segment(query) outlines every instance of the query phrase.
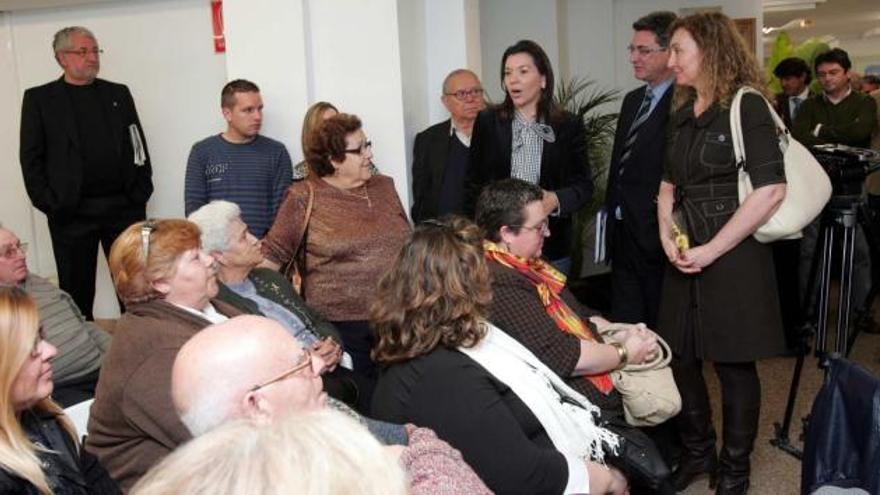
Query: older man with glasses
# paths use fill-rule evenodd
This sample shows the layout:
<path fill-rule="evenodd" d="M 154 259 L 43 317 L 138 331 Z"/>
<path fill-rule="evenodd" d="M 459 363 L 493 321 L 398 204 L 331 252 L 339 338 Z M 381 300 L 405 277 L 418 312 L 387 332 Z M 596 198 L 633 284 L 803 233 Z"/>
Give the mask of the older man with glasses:
<path fill-rule="evenodd" d="M 52 45 L 56 60 L 65 73 L 54 81 L 25 91 L 22 104 L 20 158 L 26 189 L 33 205 L 47 215 L 60 287 L 69 293 L 87 319 L 91 320 L 95 288 L 98 243 L 108 253 L 114 240 L 128 225 L 145 217 L 145 205 L 153 191 L 150 161 L 143 132 L 131 93 L 126 86 L 97 78 L 102 50 L 93 34 L 84 27 L 68 27 L 56 32 Z"/>
<path fill-rule="evenodd" d="M 411 215 L 414 222 L 439 217 L 446 213 L 463 213 L 463 184 L 468 160 L 471 134 L 477 115 L 485 106 L 482 87 L 478 78 L 471 70 L 457 69 L 448 74 L 443 83 L 441 100 L 450 114 L 450 118 L 419 133 L 415 138 L 412 169 L 413 185 L 413 201 Z"/>
<path fill-rule="evenodd" d="M 28 244 L 21 242 L 14 232 L 0 225 L 0 286 L 18 286 L 34 299 L 37 305 L 45 339 L 58 349 L 57 355 L 52 359 L 54 388 L 53 395 L 54 400 L 65 407 L 93 398 L 103 358 L 109 344 L 110 336 L 91 322 L 87 322 L 71 297 L 44 278 L 29 272 L 26 257 Z"/>

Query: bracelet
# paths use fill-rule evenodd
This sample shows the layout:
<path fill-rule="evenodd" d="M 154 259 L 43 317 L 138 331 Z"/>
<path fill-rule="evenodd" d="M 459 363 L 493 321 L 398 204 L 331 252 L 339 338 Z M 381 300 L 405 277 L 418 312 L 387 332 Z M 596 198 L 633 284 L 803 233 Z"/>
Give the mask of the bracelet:
<path fill-rule="evenodd" d="M 615 348 L 618 354 L 619 360 L 618 366 L 614 369 L 620 369 L 624 367 L 628 362 L 628 352 L 624 345 L 619 342 L 613 341 L 608 344 Z"/>

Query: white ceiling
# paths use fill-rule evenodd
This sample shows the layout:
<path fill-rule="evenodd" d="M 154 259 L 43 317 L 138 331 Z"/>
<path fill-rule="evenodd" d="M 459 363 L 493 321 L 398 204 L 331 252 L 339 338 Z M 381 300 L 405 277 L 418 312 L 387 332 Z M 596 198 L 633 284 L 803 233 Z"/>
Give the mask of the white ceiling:
<path fill-rule="evenodd" d="M 796 44 L 810 37 L 833 36 L 840 41 L 841 46 L 856 43 L 861 44 L 869 42 L 880 46 L 880 32 L 876 34 L 871 38 L 863 38 L 864 33 L 872 29 L 880 31 L 880 4 L 880 0 L 828 0 L 818 4 L 813 8 L 800 10 L 778 11 L 768 11 L 769 4 L 781 0 L 764 0 L 765 7 L 764 18 L 764 27 L 781 26 L 790 21 L 797 18 L 805 18 L 814 22 L 811 27 L 786 30 Z"/>

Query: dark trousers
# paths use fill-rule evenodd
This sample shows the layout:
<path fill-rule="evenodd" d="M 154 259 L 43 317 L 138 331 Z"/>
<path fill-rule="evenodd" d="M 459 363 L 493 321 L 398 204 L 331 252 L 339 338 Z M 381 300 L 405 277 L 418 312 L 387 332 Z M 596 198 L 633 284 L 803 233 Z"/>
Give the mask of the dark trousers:
<path fill-rule="evenodd" d="M 93 320 L 93 306 L 94 302 L 98 244 L 102 246 L 106 257 L 108 256 L 113 242 L 120 233 L 131 224 L 145 218 L 144 207 L 134 208 L 123 208 L 123 211 L 116 210 L 111 202 L 105 211 L 91 211 L 87 214 L 76 214 L 71 218 L 49 218 L 49 226 L 60 288 L 69 293 L 87 320 Z M 95 209 L 95 205 L 91 204 L 90 210 Z"/>
<path fill-rule="evenodd" d="M 643 322 L 651 328 L 656 328 L 663 276 L 667 262 L 662 255 L 652 254 L 647 256 L 627 231 L 627 228 L 623 221 L 613 220 L 616 224 L 614 230 L 611 279 L 612 299 L 611 321 L 617 322 L 636 323 Z"/>
<path fill-rule="evenodd" d="M 364 320 L 338 321 L 331 322 L 338 330 L 342 340 L 344 350 L 352 357 L 354 377 L 356 377 L 359 394 L 356 407 L 360 412 L 365 413 L 364 409 L 368 408 L 371 403 L 376 381 L 377 371 L 376 367 L 370 356 L 370 352 L 374 342 L 374 335 L 368 321 Z"/>

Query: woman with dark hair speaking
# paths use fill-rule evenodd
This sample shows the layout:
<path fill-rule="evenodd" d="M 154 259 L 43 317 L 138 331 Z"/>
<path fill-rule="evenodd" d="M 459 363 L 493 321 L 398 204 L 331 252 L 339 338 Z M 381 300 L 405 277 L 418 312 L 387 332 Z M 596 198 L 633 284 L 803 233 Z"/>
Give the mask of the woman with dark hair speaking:
<path fill-rule="evenodd" d="M 560 271 L 567 272 L 570 265 L 570 254 L 572 239 L 572 215 L 586 205 L 591 200 L 593 187 L 586 152 L 585 130 L 583 123 L 579 118 L 556 105 L 553 100 L 554 82 L 553 70 L 546 54 L 537 43 L 523 39 L 507 49 L 503 54 L 500 75 L 505 98 L 503 102 L 480 113 L 474 126 L 468 170 L 465 185 L 465 208 L 468 213 L 473 213 L 477 199 L 483 187 L 491 182 L 510 177 L 518 178 L 539 186 L 543 189 L 542 206 L 546 214 L 550 215 L 550 227 L 554 234 L 545 247 L 545 255 Z"/>
<path fill-rule="evenodd" d="M 674 353 L 672 368 L 682 399 L 682 409 L 676 420 L 685 453 L 672 480 L 679 490 L 686 488 L 697 475 L 710 474 L 710 486 L 718 476 L 717 494 L 746 493 L 749 483 L 749 458 L 758 429 L 761 393 L 755 360 L 783 352 L 784 344 L 771 248 L 751 236 L 770 217 L 785 196 L 785 174 L 776 129 L 765 101 L 759 95 L 745 94 L 741 100 L 742 138 L 747 153 L 744 167 L 755 189 L 740 203 L 738 199 L 738 167 L 731 142 L 730 104 L 740 87 L 749 86 L 767 94 L 762 71 L 731 20 L 718 12 L 684 17 L 672 23 L 669 65 L 683 91 L 674 99 L 666 163 L 658 199 L 658 217 L 661 243 L 670 262 L 665 274 L 657 330 L 668 341 Z M 704 360 L 711 360 L 721 383 L 723 442 L 718 458 L 709 400 L 702 372 Z M 689 242 L 676 242 L 674 231 L 685 232 Z"/>

